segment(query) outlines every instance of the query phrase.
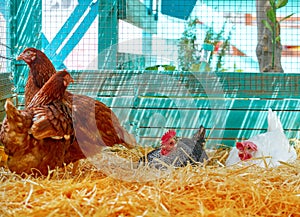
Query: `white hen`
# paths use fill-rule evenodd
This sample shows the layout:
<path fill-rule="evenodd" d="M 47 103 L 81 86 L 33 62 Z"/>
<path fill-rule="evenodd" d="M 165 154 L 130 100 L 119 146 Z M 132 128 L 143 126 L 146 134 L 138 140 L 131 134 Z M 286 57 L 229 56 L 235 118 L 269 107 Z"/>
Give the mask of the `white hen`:
<path fill-rule="evenodd" d="M 275 167 L 280 165 L 280 161 L 287 162 L 291 163 L 297 159 L 297 154 L 294 147 L 290 146 L 289 142 L 283 131 L 283 128 L 281 123 L 275 112 L 269 109 L 268 114 L 268 129 L 266 133 L 260 134 L 252 137 L 245 141 L 236 143 L 236 147 L 232 148 L 226 161 L 226 166 L 232 165 L 237 163 L 256 164 L 262 167 Z M 252 158 L 254 160 L 247 160 Z"/>

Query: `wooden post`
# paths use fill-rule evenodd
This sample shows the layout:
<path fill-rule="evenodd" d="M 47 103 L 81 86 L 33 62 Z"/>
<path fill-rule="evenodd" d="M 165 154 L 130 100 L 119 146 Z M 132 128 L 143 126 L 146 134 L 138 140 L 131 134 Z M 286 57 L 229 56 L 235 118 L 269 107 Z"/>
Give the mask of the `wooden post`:
<path fill-rule="evenodd" d="M 99 0 L 99 22 L 98 45 L 98 69 L 116 69 L 117 63 L 118 38 L 118 29 L 117 6 L 117 0 Z"/>

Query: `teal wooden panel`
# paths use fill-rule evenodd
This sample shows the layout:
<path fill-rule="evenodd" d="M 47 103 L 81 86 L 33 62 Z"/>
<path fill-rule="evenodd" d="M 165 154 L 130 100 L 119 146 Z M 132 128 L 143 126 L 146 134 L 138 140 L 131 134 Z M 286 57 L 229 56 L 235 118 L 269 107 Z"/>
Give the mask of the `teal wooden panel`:
<path fill-rule="evenodd" d="M 155 96 L 187 96 L 200 97 L 213 96 L 217 97 L 221 95 L 227 98 L 276 98 L 280 99 L 291 98 L 300 98 L 299 84 L 300 78 L 300 74 L 276 73 L 203 73 L 169 71 L 159 72 L 155 71 L 96 71 L 85 77 L 83 84 L 81 79 L 78 84 L 95 86 L 100 84 L 104 92 L 99 92 L 97 96 L 106 95 L 117 95 L 112 93 L 123 90 L 128 91 L 132 94 L 134 89 L 139 91 L 140 95 Z M 112 91 L 109 94 L 105 93 L 106 90 Z"/>
<path fill-rule="evenodd" d="M 207 136 L 206 141 L 206 147 L 211 148 L 215 148 L 219 146 L 220 145 L 234 146 L 237 141 L 242 141 L 248 139 L 253 136 L 267 132 L 264 130 L 245 130 L 244 135 L 238 138 L 234 137 L 231 136 L 231 132 L 235 136 L 236 132 L 228 130 L 221 131 L 215 130 L 215 134 L 223 135 L 223 137 L 222 138 L 216 137 L 211 137 L 211 131 L 207 129 L 206 136 Z M 145 146 L 159 146 L 160 142 L 160 139 L 164 132 L 166 132 L 165 130 L 159 129 L 153 128 L 155 129 L 149 128 L 150 131 L 140 130 L 139 133 L 141 135 L 136 135 L 139 140 L 140 144 L 144 145 Z M 177 135 L 190 138 L 196 131 L 194 130 L 191 131 L 187 130 L 183 131 L 177 130 Z M 299 138 L 299 132 L 295 131 L 286 131 L 285 134 L 287 137 L 292 139 L 295 138 Z M 152 133 L 155 132 L 157 136 L 150 136 L 155 134 Z"/>
<path fill-rule="evenodd" d="M 140 127 L 176 128 L 174 129 L 188 129 L 190 128 L 195 129 L 202 124 L 208 128 L 248 129 L 267 129 L 267 111 L 230 110 L 219 113 L 214 110 L 193 110 L 195 111 L 187 110 L 174 110 L 168 109 L 164 110 L 158 109 L 134 109 L 130 108 L 126 109 L 122 108 L 113 108 L 112 110 L 117 114 L 123 112 L 128 114 L 130 121 L 138 122 Z M 300 115 L 298 111 L 278 111 L 278 115 L 282 123 L 284 129 L 291 130 L 296 130 L 300 129 Z"/>
<path fill-rule="evenodd" d="M 94 98 L 102 102 L 108 106 L 112 108 L 132 108 L 134 107 L 134 103 L 135 101 L 134 97 L 128 97 L 124 96 L 122 97 L 98 97 Z"/>
<path fill-rule="evenodd" d="M 221 146 L 225 145 L 230 147 L 234 146 L 236 141 L 232 140 L 219 140 L 221 139 L 215 140 L 211 139 L 207 139 L 205 144 L 206 148 L 211 148 L 209 149 L 217 148 L 220 146 Z M 159 138 L 145 137 L 140 137 L 139 142 L 140 145 L 141 143 L 143 147 L 144 146 L 159 147 L 160 145 L 160 140 Z"/>
<path fill-rule="evenodd" d="M 98 38 L 98 65 L 99 69 L 116 69 L 117 65 L 118 31 L 118 16 L 117 0 L 99 0 L 98 19 L 99 17 L 98 31 L 99 29 Z"/>
<path fill-rule="evenodd" d="M 134 123 L 140 128 L 147 128 L 164 130 L 172 128 L 186 132 L 197 129 L 202 123 L 208 130 L 214 128 L 220 130 L 225 129 L 232 133 L 237 133 L 230 136 L 230 138 L 240 138 L 245 137 L 244 131 L 248 130 L 251 132 L 259 129 L 266 130 L 267 126 L 267 106 L 264 111 L 259 110 L 257 103 L 262 103 L 258 100 L 249 102 L 249 108 L 241 110 L 237 110 L 239 103 L 237 103 L 237 107 L 232 107 L 236 109 L 229 110 L 225 110 L 220 114 L 222 122 L 217 122 L 211 118 L 211 112 L 209 109 L 203 110 L 204 109 L 196 110 L 184 109 L 156 108 L 139 107 L 139 109 L 133 108 L 134 99 L 124 97 L 110 98 L 106 97 L 107 101 L 100 100 L 108 105 L 117 102 L 118 106 L 112 107 L 113 110 L 119 118 L 122 124 L 130 128 L 130 124 Z M 298 112 L 299 111 L 291 109 L 288 113 L 286 110 L 281 111 L 277 111 L 278 115 L 283 123 L 283 127 L 287 130 L 297 130 L 300 128 L 299 124 L 300 122 Z M 289 100 L 291 101 L 283 100 L 294 104 L 297 101 Z M 158 136 L 154 131 L 152 135 L 147 136 Z M 255 110 L 251 110 L 251 106 L 255 106 Z M 285 108 L 292 108 L 292 106 L 288 106 Z M 264 102 L 268 102 L 266 99 Z M 297 103 L 299 107 L 299 102 L 297 102 Z"/>
<path fill-rule="evenodd" d="M 279 100 L 272 99 L 266 100 L 268 99 L 230 99 L 226 98 L 222 99 L 218 98 L 185 98 L 177 97 L 179 98 L 171 97 L 167 98 L 153 97 L 125 97 L 130 98 L 135 101 L 140 109 L 189 109 L 193 110 L 204 109 L 230 109 L 238 109 L 243 110 L 247 109 L 254 110 L 268 110 L 268 108 L 272 108 L 274 110 L 282 110 L 289 111 L 300 110 L 300 100 L 288 99 L 284 100 L 278 99 Z M 133 105 L 131 104 L 122 103 L 124 101 L 123 97 L 96 97 L 101 101 L 107 102 L 110 107 L 130 107 Z"/>
<path fill-rule="evenodd" d="M 206 128 L 209 136 L 208 144 L 212 146 L 219 143 L 233 145 L 236 140 L 246 139 L 250 137 L 266 131 L 267 127 L 267 112 L 270 107 L 277 113 L 289 138 L 299 138 L 300 118 L 300 107 L 299 82 L 300 74 L 242 73 L 219 73 L 215 74 L 203 73 L 181 72 L 133 71 L 114 71 L 105 70 L 89 72 L 71 72 L 76 82 L 68 89 L 76 93 L 87 94 L 103 102 L 111 108 L 119 118 L 122 125 L 139 138 L 142 145 L 158 143 L 162 133 L 171 128 L 175 129 L 179 135 L 191 137 L 201 124 Z"/>
<path fill-rule="evenodd" d="M 266 111 L 270 108 L 275 111 L 296 111 L 300 110 L 300 100 L 294 99 L 268 99 L 228 99 L 218 99 L 196 98 L 169 98 L 147 97 L 128 97 L 125 96 L 121 97 L 97 97 L 95 98 L 103 102 L 107 105 L 112 108 L 130 108 L 137 107 L 141 109 L 188 109 L 193 110 L 206 109 L 229 110 L 251 110 Z"/>
<path fill-rule="evenodd" d="M 242 140 L 266 131 L 267 127 L 267 111 L 251 110 L 231 110 L 225 111 L 217 122 L 212 116 L 213 111 L 205 110 L 172 110 L 168 109 L 164 110 L 160 109 L 139 109 L 135 110 L 130 108 L 126 109 L 122 108 L 113 108 L 120 119 L 122 124 L 126 126 L 131 123 L 136 123 L 138 130 L 130 131 L 138 137 L 151 137 L 153 141 L 158 141 L 161 136 L 161 134 L 169 129 L 174 129 L 183 136 L 191 137 L 201 124 L 204 125 L 208 132 L 211 132 L 208 144 L 212 147 L 218 143 L 229 145 L 233 145 L 235 140 Z M 299 138 L 300 116 L 298 111 L 278 111 L 277 113 L 281 120 L 288 138 Z M 142 144 L 145 144 L 144 140 L 140 140 Z"/>

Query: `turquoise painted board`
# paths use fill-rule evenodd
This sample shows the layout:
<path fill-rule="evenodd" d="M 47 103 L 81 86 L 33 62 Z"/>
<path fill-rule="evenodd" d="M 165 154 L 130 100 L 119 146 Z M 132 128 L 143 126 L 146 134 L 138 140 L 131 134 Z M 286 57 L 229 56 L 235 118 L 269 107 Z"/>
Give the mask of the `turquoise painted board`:
<path fill-rule="evenodd" d="M 117 0 L 99 0 L 98 9 L 99 20 L 98 27 L 99 32 L 98 35 L 98 69 L 116 69 L 117 65 L 118 31 L 118 13 Z"/>
<path fill-rule="evenodd" d="M 83 88 L 90 92 L 94 92 L 98 96 L 125 96 L 123 95 L 134 96 L 137 91 L 139 95 L 150 96 L 162 96 L 169 97 L 176 96 L 205 97 L 209 96 L 231 98 L 279 98 L 283 99 L 290 98 L 300 98 L 300 74 L 289 74 L 267 73 L 263 74 L 257 73 L 214 73 L 172 72 L 166 71 L 162 73 L 155 71 L 121 71 L 114 71 L 110 72 L 106 71 L 101 71 L 101 73 L 93 72 L 87 76 L 85 72 L 78 76 L 79 85 L 75 85 L 77 89 Z"/>
<path fill-rule="evenodd" d="M 232 146 L 236 140 L 243 140 L 267 130 L 267 112 L 270 107 L 277 113 L 289 138 L 299 138 L 300 116 L 299 74 L 243 73 L 210 73 L 139 71 L 120 71 L 100 70 L 102 71 L 78 72 L 71 72 L 76 82 L 68 88 L 71 92 L 85 94 L 101 101 L 113 109 L 120 120 L 122 125 L 135 135 L 143 145 L 152 145 L 158 143 L 162 134 L 169 129 L 175 129 L 179 135 L 190 137 L 202 124 L 207 129 L 208 141 L 208 146 L 214 146 L 221 143 Z"/>

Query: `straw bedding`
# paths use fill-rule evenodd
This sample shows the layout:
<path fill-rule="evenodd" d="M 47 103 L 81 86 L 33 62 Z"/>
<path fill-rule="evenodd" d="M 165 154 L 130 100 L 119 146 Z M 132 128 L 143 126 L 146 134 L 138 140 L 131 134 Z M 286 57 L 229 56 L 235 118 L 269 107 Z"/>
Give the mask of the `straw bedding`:
<path fill-rule="evenodd" d="M 130 151 L 120 148 L 115 149 L 108 149 L 104 154 L 113 157 L 100 157 L 96 159 L 102 169 L 97 169 L 94 163 L 95 159 L 81 161 L 74 175 L 72 172 L 72 165 L 52 171 L 48 177 L 36 178 L 29 176 L 21 178 L 2 167 L 0 171 L 0 216 L 176 216 L 300 216 L 300 208 L 296 205 L 300 203 L 300 170 L 299 161 L 291 165 L 285 164 L 276 168 L 259 168 L 254 165 L 243 167 L 238 166 L 228 167 L 222 166 L 228 153 L 227 149 L 220 149 L 211 154 L 212 161 L 203 166 L 192 166 L 176 169 L 171 168 L 157 177 L 151 169 L 143 168 L 134 169 L 133 164 L 145 150 L 140 148 Z M 114 157 L 125 160 L 124 166 L 120 168 L 108 161 Z M 125 162 L 134 162 L 131 165 Z M 109 167 L 113 168 L 110 172 Z"/>

